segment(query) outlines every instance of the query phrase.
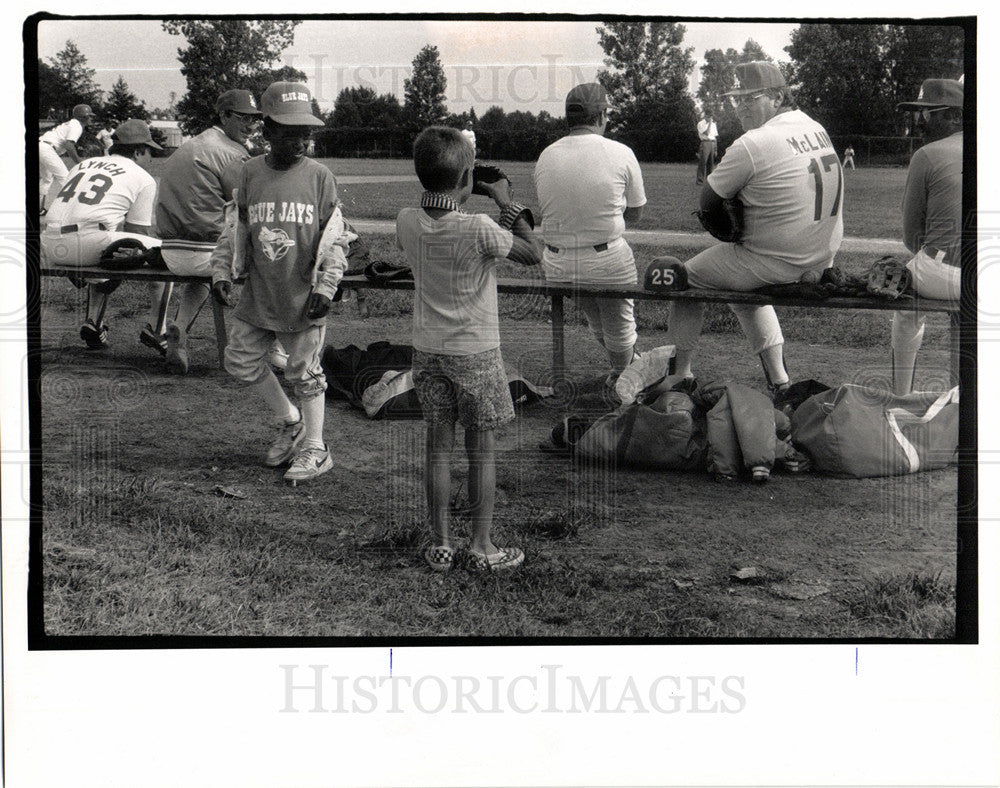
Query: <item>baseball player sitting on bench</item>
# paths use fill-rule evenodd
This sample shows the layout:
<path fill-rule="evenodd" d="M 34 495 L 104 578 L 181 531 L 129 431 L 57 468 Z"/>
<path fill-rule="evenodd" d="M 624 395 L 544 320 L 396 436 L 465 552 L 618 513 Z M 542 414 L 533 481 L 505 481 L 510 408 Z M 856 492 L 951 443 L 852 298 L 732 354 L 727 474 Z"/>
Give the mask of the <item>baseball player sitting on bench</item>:
<path fill-rule="evenodd" d="M 396 220 L 397 246 L 405 252 L 414 277 L 412 378 L 427 426 L 425 465 L 426 492 L 433 542 L 423 554 L 432 569 L 443 572 L 452 568 L 454 555 L 449 529 L 449 458 L 454 443 L 456 422 L 463 424 L 468 459 L 472 533 L 467 565 L 474 570 L 496 571 L 514 568 L 524 561 L 524 552 L 517 547 L 497 547 L 491 540 L 495 487 L 495 428 L 514 419 L 513 405 L 501 355 L 495 269 L 501 257 L 526 265 L 537 264 L 540 255 L 523 207 L 513 201 L 508 179 L 482 185 L 501 210 L 499 225 L 485 214 L 466 214 L 460 209 L 473 190 L 474 151 L 457 129 L 431 125 L 414 142 L 414 168 L 425 191 L 419 207 L 403 208 Z"/>
<path fill-rule="evenodd" d="M 127 238 L 137 239 L 149 250 L 161 242 L 150 235 L 151 218 L 157 183 L 147 171 L 152 160 L 152 149 L 162 149 L 152 140 L 149 127 L 144 120 L 130 119 L 117 126 L 109 155 L 88 159 L 71 168 L 61 190 L 56 194 L 48 212 L 48 221 L 41 234 L 41 256 L 46 263 L 69 267 L 94 266 L 99 264 L 102 251 L 113 242 Z M 122 280 L 104 280 L 88 283 L 87 317 L 79 333 L 89 349 L 100 349 L 107 345 L 108 327 L 104 322 L 109 296 Z"/>
<path fill-rule="evenodd" d="M 623 236 L 626 225 L 639 220 L 646 201 L 641 170 L 633 152 L 627 146 L 604 137 L 607 121 L 608 100 L 604 88 L 596 82 L 574 86 L 565 99 L 568 134 L 541 151 L 533 174 L 542 215 L 541 231 L 545 244 L 541 266 L 547 281 L 594 285 L 637 285 L 637 273 L 633 253 Z M 576 299 L 598 343 L 606 350 L 613 371 L 605 381 L 607 389 L 635 357 L 637 337 L 633 299 L 581 297 Z"/>
<path fill-rule="evenodd" d="M 947 79 L 928 79 L 923 82 L 917 100 L 898 104 L 898 109 L 917 113 L 917 123 L 927 143 L 913 154 L 909 166 L 903 201 L 903 240 L 908 250 L 916 256 L 908 264 L 916 293 L 922 297 L 958 299 L 960 291 L 963 155 L 963 117 L 964 85 L 959 81 Z M 917 355 L 922 343 L 926 317 L 923 313 L 911 311 L 894 313 L 891 333 L 892 355 L 892 386 L 895 394 L 910 394 L 914 380 Z"/>
<path fill-rule="evenodd" d="M 745 226 L 738 241 L 713 245 L 684 264 L 690 287 L 750 291 L 767 285 L 792 283 L 830 267 L 843 235 L 842 207 L 843 181 L 839 158 L 822 126 L 797 109 L 778 66 L 769 62 L 753 62 L 735 66 L 739 87 L 726 95 L 732 96 L 745 133 L 731 145 L 714 171 L 708 176 L 700 197 L 700 209 L 710 217 L 725 213 L 724 200 L 737 199 L 742 205 Z M 729 304 L 761 360 L 770 390 L 775 391 L 789 386 L 783 358 L 783 338 L 774 307 Z M 703 307 L 702 303 L 673 301 L 670 305 L 667 344 L 676 345 L 676 373 L 692 377 L 692 359 L 702 327 Z"/>
<path fill-rule="evenodd" d="M 68 170 L 60 155 L 66 155 L 75 165 L 81 161 L 76 145 L 93 118 L 93 112 L 89 105 L 80 104 L 73 107 L 71 119 L 45 132 L 39 139 L 39 187 L 40 211 L 45 214 L 52 201 L 50 196 L 61 188 L 67 177 Z"/>
<path fill-rule="evenodd" d="M 326 380 L 320 362 L 325 340 L 326 317 L 347 264 L 346 253 L 351 237 L 345 232 L 337 198 L 336 180 L 328 168 L 305 156 L 313 129 L 325 124 L 312 114 L 310 90 L 302 83 L 274 82 L 265 91 L 260 102 L 264 118 L 264 136 L 270 144 L 270 152 L 236 165 L 236 204 L 239 219 L 227 225 L 211 257 L 213 298 L 228 306 L 233 281 L 245 271 L 247 276 L 229 328 L 224 367 L 233 377 L 252 386 L 280 422 L 279 431 L 263 462 L 268 468 L 291 464 L 283 478 L 295 484 L 331 470 L 333 462 L 323 436 Z M 299 408 L 290 401 L 267 361 L 274 339 L 278 339 L 289 356 L 284 376 L 299 398 Z"/>
<path fill-rule="evenodd" d="M 164 265 L 174 274 L 189 276 L 211 276 L 210 258 L 223 228 L 224 205 L 232 198 L 234 169 L 230 165 L 251 158 L 245 143 L 262 116 L 250 91 L 233 89 L 222 93 L 216 100 L 217 123 L 184 143 L 166 160 L 160 180 L 156 211 L 157 230 L 162 240 L 161 253 Z M 166 314 L 163 285 L 151 300 L 150 320 L 143 332 L 143 341 L 166 356 L 167 370 L 180 374 L 188 372 L 187 335 L 209 294 L 208 285 L 193 283 L 185 286 L 174 321 L 162 324 Z"/>

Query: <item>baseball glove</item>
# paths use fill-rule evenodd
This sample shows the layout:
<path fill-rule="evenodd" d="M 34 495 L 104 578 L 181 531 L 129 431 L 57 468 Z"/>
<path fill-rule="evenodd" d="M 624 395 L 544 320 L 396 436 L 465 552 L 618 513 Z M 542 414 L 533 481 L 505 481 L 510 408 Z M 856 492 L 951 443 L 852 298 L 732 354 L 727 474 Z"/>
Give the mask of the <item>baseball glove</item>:
<path fill-rule="evenodd" d="M 99 261 L 100 266 L 112 270 L 128 270 L 141 267 L 147 263 L 153 255 L 157 254 L 159 250 L 155 247 L 148 250 L 142 242 L 134 238 L 123 238 L 110 244 L 102 251 Z"/>
<path fill-rule="evenodd" d="M 472 193 L 477 195 L 490 196 L 482 184 L 492 184 L 502 180 L 510 181 L 509 177 L 500 168 L 493 165 L 487 164 L 475 163 L 473 171 L 473 188 Z"/>
<path fill-rule="evenodd" d="M 874 263 L 867 276 L 867 291 L 871 294 L 889 300 L 896 300 L 910 289 L 912 282 L 912 275 L 905 265 L 889 255 L 880 259 Z"/>
<path fill-rule="evenodd" d="M 721 209 L 714 211 L 699 210 L 694 212 L 698 218 L 705 230 L 718 240 L 728 243 L 738 243 L 742 235 L 743 227 L 743 203 L 736 198 L 723 200 Z"/>

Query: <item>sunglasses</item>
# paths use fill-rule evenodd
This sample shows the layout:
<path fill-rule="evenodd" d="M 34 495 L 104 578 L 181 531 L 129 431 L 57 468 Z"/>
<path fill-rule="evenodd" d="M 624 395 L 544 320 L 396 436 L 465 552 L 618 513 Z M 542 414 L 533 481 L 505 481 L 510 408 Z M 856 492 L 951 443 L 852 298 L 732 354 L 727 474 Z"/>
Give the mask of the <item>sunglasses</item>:
<path fill-rule="evenodd" d="M 236 117 L 244 122 L 255 122 L 259 120 L 259 116 L 239 112 L 235 111 L 230 111 L 230 114 Z"/>

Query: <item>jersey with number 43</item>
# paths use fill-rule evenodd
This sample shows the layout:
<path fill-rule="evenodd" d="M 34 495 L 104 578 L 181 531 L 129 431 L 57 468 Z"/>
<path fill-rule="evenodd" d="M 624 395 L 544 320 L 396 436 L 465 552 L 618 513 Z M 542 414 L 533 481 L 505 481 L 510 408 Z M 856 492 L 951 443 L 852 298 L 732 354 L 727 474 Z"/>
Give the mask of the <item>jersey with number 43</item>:
<path fill-rule="evenodd" d="M 131 159 L 117 155 L 88 158 L 69 170 L 66 180 L 46 215 L 49 225 L 82 225 L 100 223 L 114 230 L 123 220 L 136 225 L 150 225 L 157 184 L 153 177 Z"/>
<path fill-rule="evenodd" d="M 843 235 L 843 174 L 838 155 L 823 127 L 798 109 L 776 115 L 761 127 L 746 132 L 731 145 L 720 163 L 706 181 L 723 199 L 738 196 L 744 206 L 744 229 L 741 243 L 747 250 L 803 267 L 811 267 L 832 259 L 839 249 Z"/>

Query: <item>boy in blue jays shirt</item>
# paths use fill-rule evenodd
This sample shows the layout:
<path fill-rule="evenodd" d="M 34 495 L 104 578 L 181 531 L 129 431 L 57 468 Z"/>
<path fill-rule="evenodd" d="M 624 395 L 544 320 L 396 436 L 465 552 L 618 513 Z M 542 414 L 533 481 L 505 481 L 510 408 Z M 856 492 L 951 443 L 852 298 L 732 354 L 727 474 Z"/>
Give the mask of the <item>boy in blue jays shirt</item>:
<path fill-rule="evenodd" d="M 271 152 L 231 166 L 239 168 L 235 204 L 229 206 L 229 220 L 212 257 L 213 298 L 229 306 L 232 280 L 245 272 L 247 278 L 231 322 L 225 358 L 225 370 L 257 391 L 279 420 L 279 432 L 263 463 L 271 468 L 291 463 L 283 479 L 295 483 L 313 478 L 331 469 L 332 459 L 323 437 L 326 380 L 319 361 L 324 347 L 326 316 L 347 263 L 345 251 L 352 236 L 346 232 L 338 204 L 335 178 L 327 168 L 305 156 L 313 128 L 324 124 L 312 114 L 309 88 L 296 82 L 274 82 L 261 97 L 265 136 Z M 294 388 L 300 407 L 289 401 L 267 360 L 274 340 L 278 339 L 289 355 L 284 377 Z"/>

